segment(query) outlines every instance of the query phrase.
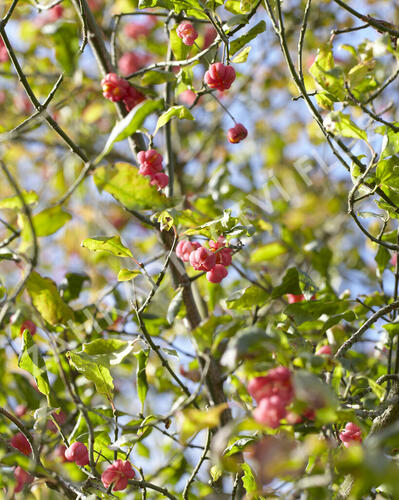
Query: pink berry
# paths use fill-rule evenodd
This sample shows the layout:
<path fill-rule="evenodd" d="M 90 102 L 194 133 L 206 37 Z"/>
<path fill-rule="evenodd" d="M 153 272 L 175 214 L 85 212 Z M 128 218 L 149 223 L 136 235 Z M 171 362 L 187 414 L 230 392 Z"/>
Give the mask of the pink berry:
<path fill-rule="evenodd" d="M 66 460 L 70 462 L 74 462 L 80 466 L 84 466 L 89 464 L 89 457 L 87 447 L 83 443 L 76 441 L 65 451 L 65 456 Z"/>
<path fill-rule="evenodd" d="M 33 482 L 34 478 L 34 477 L 19 466 L 15 468 L 14 472 L 14 476 L 17 482 L 14 492 L 17 493 L 23 490 L 25 484 L 29 484 Z"/>
<path fill-rule="evenodd" d="M 133 22 L 130 22 L 125 26 L 124 31 L 125 35 L 133 39 L 136 39 L 142 37 L 146 37 L 148 36 L 150 32 L 150 28 L 146 25 Z"/>
<path fill-rule="evenodd" d="M 185 240 L 181 240 L 177 245 L 176 249 L 176 253 L 179 258 L 185 262 L 189 261 L 190 254 L 201 246 L 199 242 L 193 242 Z"/>
<path fill-rule="evenodd" d="M 194 103 L 197 97 L 197 94 L 193 91 L 189 89 L 188 89 L 184 91 L 179 95 L 179 99 L 182 103 L 187 105 L 188 106 L 192 106 Z"/>
<path fill-rule="evenodd" d="M 205 74 L 204 79 L 206 84 L 212 89 L 217 89 L 221 91 L 229 89 L 236 78 L 236 74 L 234 68 L 231 66 L 223 65 L 225 64 L 219 62 L 211 65 L 208 70 Z"/>
<path fill-rule="evenodd" d="M 289 304 L 296 303 L 300 302 L 305 300 L 305 296 L 303 294 L 297 295 L 291 294 L 287 294 L 287 299 Z M 313 295 L 310 300 L 315 300 L 315 295 Z"/>
<path fill-rule="evenodd" d="M 257 408 L 254 410 L 253 415 L 256 421 L 260 423 L 268 426 L 272 428 L 277 428 L 280 424 L 281 419 L 285 418 L 286 414 L 285 402 L 277 394 L 268 398 L 263 398 L 260 402 Z"/>
<path fill-rule="evenodd" d="M 203 48 L 204 49 L 208 48 L 213 42 L 215 39 L 217 35 L 217 33 L 214 27 L 212 26 L 208 26 L 206 29 L 204 37 L 204 41 Z"/>
<path fill-rule="evenodd" d="M 61 18 L 64 10 L 62 6 L 58 4 L 51 8 L 48 12 L 48 22 L 54 22 Z"/>
<path fill-rule="evenodd" d="M 332 354 L 332 350 L 330 346 L 328 345 L 324 345 L 316 351 L 316 354 L 319 355 L 326 355 L 331 356 Z"/>
<path fill-rule="evenodd" d="M 32 336 L 36 333 L 37 329 L 36 325 L 33 321 L 29 320 L 25 320 L 22 324 L 20 330 L 20 331 L 21 336 L 25 330 L 28 330 L 29 332 Z"/>
<path fill-rule="evenodd" d="M 152 176 L 157 173 L 162 172 L 163 168 L 162 161 L 163 163 L 163 158 L 155 149 L 151 149 L 146 151 L 140 151 L 137 156 L 137 160 L 139 164 L 139 174 L 144 175 Z"/>
<path fill-rule="evenodd" d="M 396 267 L 397 259 L 397 255 L 395 252 L 390 261 L 390 262 L 393 267 Z"/>
<path fill-rule="evenodd" d="M 216 264 L 221 264 L 226 267 L 230 265 L 232 261 L 232 249 L 227 247 L 226 246 L 226 242 L 224 237 L 220 236 L 216 242 L 211 240 L 209 242 L 210 249 L 215 252 L 216 260 Z"/>
<path fill-rule="evenodd" d="M 362 441 L 361 430 L 354 422 L 350 422 L 346 424 L 344 429 L 339 436 L 345 447 L 349 447 L 357 443 L 361 443 Z"/>
<path fill-rule="evenodd" d="M 198 34 L 193 25 L 189 22 L 185 21 L 185 22 L 180 23 L 176 30 L 176 35 L 177 33 L 178 37 L 182 39 L 183 43 L 188 46 L 192 46 L 197 38 Z"/>
<path fill-rule="evenodd" d="M 123 101 L 128 112 L 132 110 L 135 106 L 146 99 L 146 97 L 139 91 L 134 87 L 129 85 L 129 87 L 127 90 L 127 94 Z"/>
<path fill-rule="evenodd" d="M 10 443 L 12 447 L 16 448 L 17 449 L 22 453 L 27 456 L 29 456 L 32 452 L 32 450 L 29 442 L 25 436 L 25 435 L 20 432 L 19 432 L 13 436 Z"/>
<path fill-rule="evenodd" d="M 62 427 L 62 425 L 66 422 L 67 418 L 67 415 L 61 409 L 58 413 L 54 412 L 52 414 L 58 425 Z M 58 430 L 56 426 L 52 420 L 48 420 L 47 427 L 50 431 L 55 432 Z"/>
<path fill-rule="evenodd" d="M 216 257 L 210 250 L 206 248 L 201 246 L 190 254 L 189 261 L 192 267 L 196 270 L 209 271 L 215 267 L 216 263 Z"/>
<path fill-rule="evenodd" d="M 168 185 L 169 181 L 169 176 L 166 174 L 162 172 L 155 174 L 151 176 L 150 184 L 153 185 L 157 186 L 158 190 L 160 190 L 164 188 Z"/>
<path fill-rule="evenodd" d="M 24 405 L 18 405 L 15 409 L 15 415 L 19 418 L 23 417 L 27 412 L 27 407 Z"/>
<path fill-rule="evenodd" d="M 9 58 L 7 50 L 4 43 L 2 39 L 0 37 L 0 63 L 2 63 L 7 62 Z"/>
<path fill-rule="evenodd" d="M 147 64 L 150 60 L 150 56 L 146 54 L 142 54 L 135 52 L 125 52 L 121 57 L 118 62 L 118 66 L 119 70 L 122 75 L 127 76 L 135 72 Z"/>
<path fill-rule="evenodd" d="M 105 488 L 109 488 L 112 483 L 113 487 L 113 491 L 119 491 L 124 489 L 127 487 L 129 479 L 134 479 L 135 473 L 129 461 L 123 461 L 119 458 L 102 473 L 101 478 L 103 484 Z"/>
<path fill-rule="evenodd" d="M 102 89 L 104 97 L 114 102 L 122 100 L 128 97 L 130 85 L 128 81 L 120 77 L 114 73 L 109 73 L 102 79 L 101 84 Z"/>
<path fill-rule="evenodd" d="M 233 144 L 238 143 L 243 140 L 247 137 L 248 133 L 247 129 L 240 123 L 237 123 L 234 127 L 229 129 L 227 135 L 228 141 Z"/>
<path fill-rule="evenodd" d="M 222 264 L 216 264 L 211 270 L 207 272 L 206 277 L 209 282 L 214 283 L 219 283 L 228 275 L 228 271 L 224 265 Z"/>
<path fill-rule="evenodd" d="M 266 376 L 257 377 L 251 380 L 248 385 L 248 393 L 259 403 L 263 398 L 267 398 L 273 395 L 277 395 L 285 401 L 287 405 L 293 400 L 294 395 L 294 391 L 292 383 L 290 370 L 285 367 L 281 366 L 271 370 Z"/>
<path fill-rule="evenodd" d="M 65 453 L 67 450 L 66 446 L 63 444 L 59 444 L 55 450 L 55 455 L 60 458 L 61 462 L 66 462 L 67 460 L 65 456 Z"/>

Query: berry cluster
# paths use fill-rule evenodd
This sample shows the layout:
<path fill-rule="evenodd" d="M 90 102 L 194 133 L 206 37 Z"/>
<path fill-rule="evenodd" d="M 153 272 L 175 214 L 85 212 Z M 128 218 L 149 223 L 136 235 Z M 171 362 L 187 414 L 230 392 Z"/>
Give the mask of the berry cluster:
<path fill-rule="evenodd" d="M 345 447 L 349 447 L 355 444 L 360 444 L 362 441 L 361 430 L 356 424 L 352 422 L 348 422 L 343 430 L 339 435 L 340 439 L 343 443 Z"/>
<path fill-rule="evenodd" d="M 257 408 L 254 410 L 253 415 L 256 421 L 272 428 L 276 428 L 280 425 L 280 421 L 287 417 L 287 406 L 294 400 L 294 392 L 290 370 L 283 366 L 273 369 L 265 376 L 257 377 L 251 380 L 248 385 L 248 391 L 258 404 Z"/>
<path fill-rule="evenodd" d="M 180 23 L 176 30 L 176 34 L 177 34 L 179 38 L 181 38 L 184 44 L 188 46 L 192 46 L 197 38 L 198 38 L 198 34 L 193 25 L 189 22 L 185 21 L 185 22 Z"/>
<path fill-rule="evenodd" d="M 137 158 L 139 165 L 139 173 L 144 176 L 150 176 L 150 184 L 157 186 L 158 190 L 160 190 L 164 188 L 168 185 L 169 179 L 168 175 L 163 172 L 163 158 L 155 149 L 151 149 L 146 151 L 142 151 L 138 153 Z"/>
<path fill-rule="evenodd" d="M 113 102 L 123 101 L 128 112 L 136 106 L 136 105 L 145 100 L 145 96 L 134 87 L 125 79 L 121 78 L 115 73 L 109 73 L 102 79 L 101 84 L 103 95 L 105 98 Z"/>
<path fill-rule="evenodd" d="M 207 280 L 212 283 L 219 283 L 227 276 L 228 272 L 226 268 L 232 263 L 232 249 L 226 246 L 225 238 L 220 236 L 217 241 L 209 241 L 209 245 L 210 249 L 202 246 L 197 242 L 193 242 L 181 240 L 176 247 L 176 253 L 179 258 L 185 262 L 190 262 L 191 266 L 196 270 L 205 271 Z"/>

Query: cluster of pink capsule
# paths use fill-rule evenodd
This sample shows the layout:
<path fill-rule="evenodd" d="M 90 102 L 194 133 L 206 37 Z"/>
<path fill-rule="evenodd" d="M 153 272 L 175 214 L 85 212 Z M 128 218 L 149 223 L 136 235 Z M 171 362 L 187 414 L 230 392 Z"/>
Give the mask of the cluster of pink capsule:
<path fill-rule="evenodd" d="M 168 175 L 163 172 L 163 156 L 153 149 L 148 150 L 139 152 L 137 156 L 137 160 L 139 164 L 139 173 L 144 176 L 150 176 L 150 184 L 157 186 L 158 190 L 160 190 L 164 188 L 168 185 L 169 179 Z"/>
<path fill-rule="evenodd" d="M 256 421 L 271 428 L 275 428 L 279 427 L 282 419 L 286 420 L 288 424 L 297 424 L 302 422 L 302 417 L 288 410 L 288 406 L 294 401 L 295 394 L 291 371 L 282 365 L 269 371 L 266 376 L 259 376 L 249 381 L 247 389 L 249 394 L 254 398 L 258 405 L 253 412 L 253 416 Z M 362 431 L 354 422 L 348 422 L 342 431 L 340 432 L 339 437 L 346 448 L 362 442 Z M 302 415 L 309 420 L 315 420 L 315 410 L 312 408 L 306 408 Z"/>
<path fill-rule="evenodd" d="M 179 258 L 185 262 L 189 262 L 194 269 L 200 271 L 205 271 L 207 280 L 212 283 L 220 283 L 228 274 L 227 267 L 232 263 L 232 249 L 226 246 L 226 242 L 224 237 L 220 236 L 217 241 L 209 240 L 209 249 L 201 245 L 200 243 L 183 240 L 179 242 L 176 248 L 176 253 Z"/>

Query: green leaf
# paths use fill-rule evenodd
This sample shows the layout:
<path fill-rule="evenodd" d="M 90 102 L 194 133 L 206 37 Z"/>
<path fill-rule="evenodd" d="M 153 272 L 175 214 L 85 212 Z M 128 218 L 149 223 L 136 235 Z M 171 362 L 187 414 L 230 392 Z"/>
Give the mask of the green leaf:
<path fill-rule="evenodd" d="M 376 170 L 376 177 L 379 183 L 395 191 L 395 192 L 399 192 L 399 156 L 392 156 L 391 158 L 382 160 L 378 163 Z"/>
<path fill-rule="evenodd" d="M 289 268 L 286 272 L 280 285 L 274 288 L 271 297 L 273 299 L 279 298 L 285 294 L 289 293 L 293 294 L 298 295 L 302 293 L 299 283 L 299 276 L 297 268 Z"/>
<path fill-rule="evenodd" d="M 272 354 L 276 349 L 276 341 L 265 333 L 266 332 L 260 328 L 254 327 L 248 327 L 241 331 L 237 335 L 230 339 L 227 347 L 221 359 L 221 364 L 231 369 L 237 366 L 238 362 L 242 359 L 250 358 L 254 356 L 261 356 L 265 362 Z"/>
<path fill-rule="evenodd" d="M 118 281 L 129 281 L 133 279 L 138 275 L 141 274 L 140 271 L 136 270 L 131 270 L 124 268 L 122 268 L 119 272 L 117 277 Z"/>
<path fill-rule="evenodd" d="M 173 204 L 173 199 L 167 198 L 157 190 L 155 186 L 151 186 L 148 178 L 143 176 L 138 173 L 138 169 L 127 163 L 116 163 L 113 168 L 101 167 L 96 169 L 93 177 L 96 185 L 99 191 L 105 190 L 112 195 L 127 208 L 131 210 L 151 209 L 152 211 L 162 209 Z"/>
<path fill-rule="evenodd" d="M 53 398 L 45 363 L 42 357 L 39 349 L 37 345 L 35 345 L 31 334 L 26 329 L 23 335 L 23 342 L 22 351 L 19 357 L 18 364 L 19 368 L 23 369 L 30 373 L 35 379 L 39 391 L 47 397 L 49 406 L 56 407 L 57 403 Z"/>
<path fill-rule="evenodd" d="M 391 260 L 391 255 L 389 251 L 385 248 L 379 245 L 377 253 L 375 257 L 375 260 L 377 264 L 377 268 L 378 270 L 379 276 L 382 276 L 382 274 Z"/>
<path fill-rule="evenodd" d="M 346 74 L 346 79 L 351 89 L 356 87 L 363 82 L 370 73 L 374 68 L 376 64 L 376 60 L 373 60 L 360 63 L 351 68 L 347 75 Z"/>
<path fill-rule="evenodd" d="M 172 82 L 176 81 L 176 75 L 172 72 L 157 70 L 153 70 L 146 73 L 141 80 L 141 85 L 146 86 L 155 85 L 167 82 Z"/>
<path fill-rule="evenodd" d="M 223 455 L 226 456 L 230 456 L 243 451 L 248 445 L 252 444 L 257 441 L 258 437 L 254 435 L 255 436 L 241 437 L 238 439 L 224 450 Z"/>
<path fill-rule="evenodd" d="M 83 344 L 81 351 L 68 351 L 67 356 L 72 366 L 86 378 L 94 383 L 98 392 L 111 400 L 113 392 L 113 380 L 110 371 L 110 367 L 119 365 L 126 356 L 130 354 L 134 347 L 135 341 L 128 342 L 117 339 L 98 339 L 89 343 Z"/>
<path fill-rule="evenodd" d="M 230 55 L 234 55 L 236 53 L 252 40 L 258 36 L 258 35 L 266 30 L 266 24 L 263 20 L 259 22 L 245 34 L 234 40 L 230 44 Z"/>
<path fill-rule="evenodd" d="M 369 378 L 367 380 L 372 391 L 377 397 L 380 401 L 382 401 L 384 397 L 385 393 L 385 391 L 384 387 L 376 383 L 373 379 Z"/>
<path fill-rule="evenodd" d="M 339 101 L 343 101 L 346 97 L 346 92 L 344 84 L 344 77 L 342 69 L 336 66 L 335 63 L 332 51 L 332 45 L 329 43 L 323 46 L 319 49 L 315 60 L 309 71 L 312 75 L 317 83 L 326 91 L 329 98 L 336 102 Z"/>
<path fill-rule="evenodd" d="M 148 100 L 140 103 L 131 110 L 122 120 L 118 121 L 112 130 L 102 151 L 95 161 L 96 166 L 111 150 L 114 144 L 127 138 L 136 132 L 143 124 L 145 119 L 154 112 L 163 108 L 163 103 L 162 98 L 158 100 Z"/>
<path fill-rule="evenodd" d="M 244 472 L 244 474 L 242 478 L 243 485 L 249 497 L 253 500 L 258 500 L 260 496 L 256 495 L 253 494 L 258 491 L 258 487 L 256 481 L 256 480 L 251 469 L 249 465 L 245 463 L 244 462 L 241 466 L 241 467 Z"/>
<path fill-rule="evenodd" d="M 69 320 L 73 320 L 74 316 L 74 312 L 62 299 L 58 291 L 55 283 L 49 278 L 45 278 L 41 276 L 36 272 L 32 272 L 29 277 L 26 284 L 27 290 L 32 300 L 33 304 L 46 322 L 55 325 L 62 323 L 66 325 Z"/>
<path fill-rule="evenodd" d="M 232 63 L 243 63 L 247 61 L 248 56 L 251 49 L 251 46 L 247 46 L 249 47 L 246 47 L 241 51 L 232 59 Z"/>
<path fill-rule="evenodd" d="M 250 262 L 255 264 L 256 263 L 261 263 L 267 261 L 272 260 L 287 252 L 287 248 L 280 242 L 276 241 L 262 246 L 256 249 L 251 253 Z"/>
<path fill-rule="evenodd" d="M 32 219 L 36 234 L 39 237 L 48 236 L 54 233 L 64 226 L 65 223 L 69 221 L 72 217 L 69 213 L 65 212 L 60 206 L 50 208 L 46 209 L 35 215 Z"/>
<path fill-rule="evenodd" d="M 54 42 L 52 45 L 55 49 L 55 57 L 65 73 L 70 76 L 74 73 L 79 55 L 79 44 L 78 31 L 76 22 L 68 22 L 55 23 L 50 26 L 46 26 L 43 30 L 46 34 L 50 34 Z"/>
<path fill-rule="evenodd" d="M 87 248 L 92 251 L 101 251 L 108 252 L 118 257 L 133 257 L 133 256 L 129 248 L 125 247 L 122 243 L 119 234 L 111 237 L 100 237 L 88 238 L 82 241 L 82 246 Z"/>
<path fill-rule="evenodd" d="M 266 302 L 270 295 L 268 292 L 256 286 L 251 286 L 244 289 L 239 290 L 233 293 L 230 297 L 226 299 L 227 308 L 239 311 L 247 310 L 252 308 L 255 306 L 261 306 Z"/>
<path fill-rule="evenodd" d="M 22 209 L 23 205 L 19 197 L 17 196 L 10 196 L 12 197 L 7 197 L 0 200 L 0 209 L 5 209 L 18 210 Z M 37 203 L 39 198 L 38 194 L 34 191 L 22 191 L 21 193 L 26 205 L 33 205 Z"/>
<path fill-rule="evenodd" d="M 146 368 L 149 355 L 149 350 L 141 350 L 135 354 L 137 361 L 136 379 L 137 383 L 137 391 L 141 404 L 141 410 L 143 414 L 144 409 L 144 405 L 148 389 L 148 384 L 146 374 Z"/>
<path fill-rule="evenodd" d="M 188 409 L 178 413 L 177 417 L 181 428 L 181 438 L 183 442 L 186 442 L 192 435 L 197 433 L 203 429 L 217 427 L 220 423 L 220 417 L 223 411 L 228 407 L 227 403 L 223 403 L 216 406 L 214 406 L 206 410 Z"/>
<path fill-rule="evenodd" d="M 153 135 L 155 135 L 159 129 L 167 123 L 174 117 L 179 119 L 183 119 L 194 120 L 194 118 L 190 111 L 186 107 L 182 105 L 178 105 L 176 106 L 172 106 L 159 117 L 157 123 L 156 128 Z"/>
<path fill-rule="evenodd" d="M 367 141 L 367 133 L 363 130 L 362 130 L 351 120 L 350 116 L 337 111 L 333 111 L 328 114 L 324 119 L 323 123 L 327 130 L 335 134 L 341 135 L 345 137 L 360 139 Z"/>
<path fill-rule="evenodd" d="M 183 301 L 183 290 L 181 287 L 176 293 L 170 303 L 168 308 L 167 315 L 166 317 L 169 324 L 172 325 L 182 305 Z"/>
<path fill-rule="evenodd" d="M 86 281 L 90 281 L 90 277 L 84 273 L 67 273 L 63 282 L 60 287 L 62 298 L 65 302 L 69 302 L 78 298 L 82 290 L 83 285 Z"/>
<path fill-rule="evenodd" d="M 348 301 L 342 300 L 331 301 L 317 300 L 309 300 L 291 304 L 286 307 L 284 311 L 285 314 L 294 320 L 294 322 L 298 325 L 308 321 L 313 321 L 319 318 L 322 314 L 333 315 L 345 312 L 348 308 Z"/>

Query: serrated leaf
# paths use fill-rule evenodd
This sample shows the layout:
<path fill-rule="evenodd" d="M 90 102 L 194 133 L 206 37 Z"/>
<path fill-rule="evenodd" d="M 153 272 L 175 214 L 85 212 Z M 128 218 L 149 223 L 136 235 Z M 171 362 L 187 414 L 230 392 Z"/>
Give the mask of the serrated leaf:
<path fill-rule="evenodd" d="M 105 190 L 112 195 L 127 208 L 131 210 L 151 209 L 155 211 L 170 206 L 174 203 L 173 199 L 167 198 L 157 190 L 155 186 L 151 186 L 148 178 L 143 176 L 138 173 L 138 169 L 127 163 L 116 163 L 113 168 L 103 167 L 96 168 L 93 178 L 99 191 Z"/>
<path fill-rule="evenodd" d="M 123 268 L 119 270 L 118 277 L 117 276 L 118 281 L 129 281 L 133 279 L 138 275 L 141 274 L 140 271 L 136 270 L 131 270 L 124 268 Z"/>
<path fill-rule="evenodd" d="M 86 248 L 92 251 L 100 251 L 107 252 L 119 257 L 133 257 L 130 249 L 123 245 L 119 235 L 117 235 L 110 237 L 100 237 L 88 238 L 82 241 L 81 245 Z"/>
<path fill-rule="evenodd" d="M 182 105 L 178 105 L 176 106 L 172 106 L 159 117 L 157 123 L 156 128 L 153 135 L 155 135 L 159 129 L 167 123 L 174 117 L 178 118 L 179 120 L 183 119 L 194 120 L 194 118 L 190 111 L 186 107 Z"/>
<path fill-rule="evenodd" d="M 140 103 L 131 110 L 122 120 L 118 121 L 112 130 L 102 151 L 95 161 L 96 166 L 111 150 L 114 144 L 127 138 L 136 132 L 143 125 L 144 121 L 149 115 L 158 110 L 161 110 L 163 106 L 163 102 L 160 98 L 159 100 L 148 100 Z"/>
<path fill-rule="evenodd" d="M 26 284 L 27 290 L 31 298 L 34 305 L 45 321 L 53 325 L 56 325 L 61 323 L 66 324 L 69 320 L 73 320 L 74 316 L 74 312 L 62 299 L 54 282 L 49 278 L 45 278 L 41 276 L 36 272 L 32 272 L 29 277 Z"/>
<path fill-rule="evenodd" d="M 49 406 L 56 407 L 57 403 L 53 398 L 45 363 L 38 347 L 34 342 L 31 334 L 25 330 L 23 334 L 23 340 L 22 351 L 19 357 L 18 364 L 20 368 L 25 370 L 34 377 L 39 391 L 47 397 Z"/>
<path fill-rule="evenodd" d="M 234 40 L 230 44 L 230 55 L 234 55 L 236 53 L 241 49 L 248 43 L 258 36 L 258 35 L 266 30 L 266 24 L 263 20 L 259 22 L 245 34 Z"/>

